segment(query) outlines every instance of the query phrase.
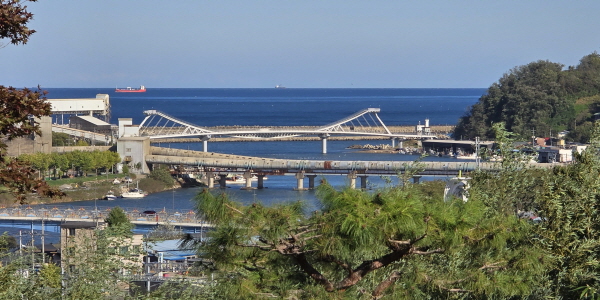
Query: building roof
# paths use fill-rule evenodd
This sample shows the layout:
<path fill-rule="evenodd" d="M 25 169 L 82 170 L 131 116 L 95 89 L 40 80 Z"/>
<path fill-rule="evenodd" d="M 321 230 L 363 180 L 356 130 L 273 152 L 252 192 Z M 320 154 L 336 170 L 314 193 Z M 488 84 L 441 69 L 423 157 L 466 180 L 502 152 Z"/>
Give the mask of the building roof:
<path fill-rule="evenodd" d="M 95 222 L 75 221 L 71 222 L 67 222 L 60 224 L 60 227 L 63 228 L 94 228 L 98 227 L 104 223 L 102 222 L 97 223 Z"/>

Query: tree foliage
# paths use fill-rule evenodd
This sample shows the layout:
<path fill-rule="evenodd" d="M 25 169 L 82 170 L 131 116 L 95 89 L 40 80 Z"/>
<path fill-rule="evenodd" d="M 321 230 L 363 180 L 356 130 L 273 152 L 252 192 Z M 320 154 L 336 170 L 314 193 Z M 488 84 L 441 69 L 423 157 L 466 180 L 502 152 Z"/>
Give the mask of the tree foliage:
<path fill-rule="evenodd" d="M 226 194 L 213 194 L 205 190 L 196 198 L 198 212 L 217 227 L 198 251 L 214 261 L 226 280 L 220 281 L 218 294 L 224 298 L 239 299 L 271 294 L 280 297 L 288 297 L 295 293 L 302 294 L 301 298 L 377 298 L 393 294 L 395 298 L 420 299 L 425 297 L 444 298 L 466 293 L 476 298 L 528 295 L 540 270 L 529 266 L 535 265 L 537 250 L 529 241 L 528 229 L 532 225 L 513 214 L 488 215 L 483 201 L 443 201 L 441 196 L 431 197 L 422 193 L 419 185 L 386 188 L 373 193 L 349 189 L 338 191 L 324 181 L 317 191 L 323 204 L 322 211 L 305 214 L 301 203 L 283 204 L 273 207 L 266 207 L 259 203 L 244 207 L 229 200 Z"/>
<path fill-rule="evenodd" d="M 168 168 L 164 166 L 158 166 L 151 171 L 148 177 L 152 179 L 156 180 L 162 183 L 164 186 L 169 188 L 173 186 L 174 182 L 174 180 Z"/>
<path fill-rule="evenodd" d="M 107 217 L 104 221 L 108 224 L 108 233 L 115 235 L 131 235 L 133 230 L 134 226 L 129 220 L 124 210 L 117 206 L 111 209 Z"/>
<path fill-rule="evenodd" d="M 30 164 L 34 170 L 38 171 L 40 175 L 53 168 L 55 176 L 60 172 L 64 174 L 70 170 L 76 171 L 81 174 L 94 171 L 97 176 L 99 170 L 103 169 L 107 172 L 117 163 L 121 161 L 119 154 L 111 151 L 82 151 L 76 150 L 76 151 L 61 153 L 44 153 L 24 154 L 18 157 L 19 159 Z"/>
<path fill-rule="evenodd" d="M 27 11 L 27 6 L 21 4 L 25 1 L 15 0 L 0 0 L 0 40 L 5 39 L 11 41 L 9 42 L 15 45 L 28 43 L 29 38 L 35 31 L 27 27 L 27 23 L 33 19 L 33 14 Z M 31 2 L 36 2 L 36 0 L 28 0 Z M 4 46 L 0 43 L 0 48 Z"/>
<path fill-rule="evenodd" d="M 562 130 L 569 130 L 573 132 L 571 138 L 580 141 L 589 140 L 589 130 L 591 126 L 592 114 L 598 111 L 600 101 L 593 100 L 586 103 L 579 100 L 591 97 L 597 97 L 600 93 L 600 55 L 595 52 L 582 58 L 578 66 L 564 69 L 562 64 L 541 60 L 522 66 L 515 67 L 501 77 L 498 82 L 492 84 L 478 102 L 472 106 L 466 114 L 460 118 L 454 132 L 454 138 L 473 139 L 477 137 L 494 138 L 493 124 L 503 122 L 508 131 L 515 133 L 520 139 L 527 139 L 533 135 L 538 136 L 550 136 Z"/>

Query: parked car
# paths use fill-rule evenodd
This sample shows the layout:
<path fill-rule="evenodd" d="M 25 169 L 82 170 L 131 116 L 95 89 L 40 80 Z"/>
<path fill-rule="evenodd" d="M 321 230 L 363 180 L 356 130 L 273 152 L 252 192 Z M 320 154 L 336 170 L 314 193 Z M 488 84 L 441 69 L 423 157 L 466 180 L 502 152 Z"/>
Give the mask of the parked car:
<path fill-rule="evenodd" d="M 133 179 L 129 177 L 124 177 L 123 180 L 123 182 L 128 183 L 132 183 L 133 181 Z"/>
<path fill-rule="evenodd" d="M 146 210 L 142 212 L 142 214 L 147 216 L 156 215 L 156 211 L 152 210 Z"/>

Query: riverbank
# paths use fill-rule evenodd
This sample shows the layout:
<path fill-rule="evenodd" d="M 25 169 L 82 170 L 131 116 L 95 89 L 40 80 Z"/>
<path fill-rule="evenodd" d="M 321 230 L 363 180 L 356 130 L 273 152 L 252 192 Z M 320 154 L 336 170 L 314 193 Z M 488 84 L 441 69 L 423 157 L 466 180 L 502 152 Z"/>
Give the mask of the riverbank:
<path fill-rule="evenodd" d="M 107 178 L 100 176 L 86 177 L 88 178 L 81 177 L 53 180 L 48 181 L 48 184 L 65 192 L 66 196 L 61 198 L 55 199 L 41 197 L 36 194 L 30 194 L 27 198 L 27 204 L 35 205 L 38 204 L 49 204 L 68 203 L 80 201 L 97 200 L 104 200 L 106 194 L 111 190 L 116 196 L 120 196 L 123 191 L 137 186 L 145 192 L 151 194 L 185 187 L 198 186 L 193 183 L 182 180 L 176 180 L 172 187 L 166 186 L 160 181 L 140 175 L 133 179 L 133 183 L 122 183 L 122 179 L 128 175 L 121 174 L 114 176 Z M 17 205 L 15 197 L 7 191 L 0 191 L 0 207 L 9 207 Z M 119 179 L 119 184 L 114 183 L 115 178 Z"/>

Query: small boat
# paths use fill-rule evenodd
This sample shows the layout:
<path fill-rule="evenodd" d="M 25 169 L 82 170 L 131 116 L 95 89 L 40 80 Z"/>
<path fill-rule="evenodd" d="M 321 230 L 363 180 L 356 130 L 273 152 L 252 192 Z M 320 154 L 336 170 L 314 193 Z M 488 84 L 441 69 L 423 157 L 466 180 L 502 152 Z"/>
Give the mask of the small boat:
<path fill-rule="evenodd" d="M 146 90 L 145 86 L 141 85 L 140 88 L 134 88 L 130 87 L 124 88 L 117 88 L 116 87 L 115 92 L 146 92 Z"/>
<path fill-rule="evenodd" d="M 242 184 L 246 182 L 246 179 L 241 176 L 236 175 L 232 176 L 227 176 L 226 178 L 226 182 L 229 183 L 238 183 Z"/>
<path fill-rule="evenodd" d="M 107 193 L 104 197 L 104 200 L 115 200 L 117 197 L 113 192 L 112 190 L 108 192 Z"/>
<path fill-rule="evenodd" d="M 276 85 L 275 88 L 278 89 L 284 89 L 287 87 L 280 85 Z"/>
<path fill-rule="evenodd" d="M 136 188 L 130 189 L 127 191 L 122 193 L 121 196 L 124 198 L 142 198 L 146 196 L 147 194 L 136 185 Z"/>
<path fill-rule="evenodd" d="M 226 183 L 233 184 L 242 184 L 246 183 L 246 180 L 243 175 L 239 175 L 229 174 L 227 175 L 226 176 Z M 251 181 L 258 181 L 258 177 L 255 175 L 254 174 L 251 178 Z M 265 176 L 264 175 L 263 180 L 267 180 L 269 178 Z"/>
<path fill-rule="evenodd" d="M 122 197 L 125 198 L 142 198 L 146 196 L 146 193 L 140 189 L 136 188 L 135 188 L 121 194 Z"/>

